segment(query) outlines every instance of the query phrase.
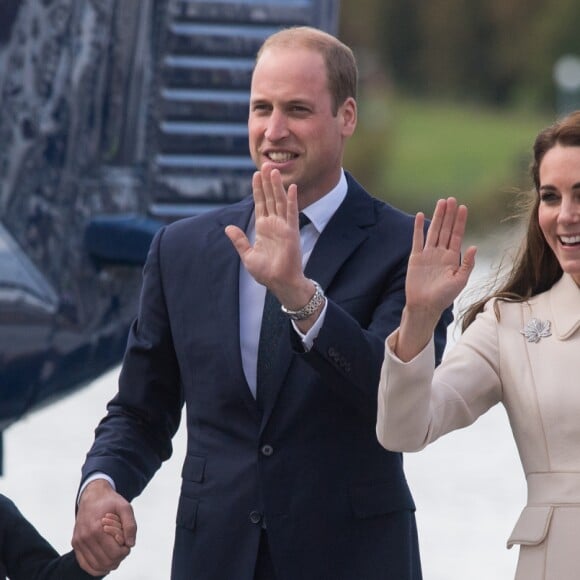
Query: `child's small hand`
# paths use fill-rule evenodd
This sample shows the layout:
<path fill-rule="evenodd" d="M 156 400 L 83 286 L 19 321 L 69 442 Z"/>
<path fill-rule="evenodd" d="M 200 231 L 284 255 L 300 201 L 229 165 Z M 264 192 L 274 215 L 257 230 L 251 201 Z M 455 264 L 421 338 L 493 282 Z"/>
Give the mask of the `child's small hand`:
<path fill-rule="evenodd" d="M 121 546 L 125 546 L 125 539 L 122 528 L 121 521 L 118 515 L 111 513 L 107 513 L 101 520 L 104 532 L 112 536 L 117 542 Z"/>

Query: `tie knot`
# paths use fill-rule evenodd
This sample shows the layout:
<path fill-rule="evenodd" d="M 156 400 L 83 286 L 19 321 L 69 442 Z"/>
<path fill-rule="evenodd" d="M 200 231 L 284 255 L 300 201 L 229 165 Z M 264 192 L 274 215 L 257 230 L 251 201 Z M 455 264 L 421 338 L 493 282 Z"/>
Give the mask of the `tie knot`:
<path fill-rule="evenodd" d="M 299 229 L 301 229 L 305 226 L 310 223 L 311 220 L 308 217 L 308 216 L 301 212 L 299 214 Z"/>

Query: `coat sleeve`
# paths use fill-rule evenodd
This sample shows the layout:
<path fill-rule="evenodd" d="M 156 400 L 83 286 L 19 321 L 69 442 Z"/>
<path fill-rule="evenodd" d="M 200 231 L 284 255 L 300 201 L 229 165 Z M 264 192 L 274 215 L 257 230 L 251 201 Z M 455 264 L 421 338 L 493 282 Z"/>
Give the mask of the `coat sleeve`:
<path fill-rule="evenodd" d="M 487 308 L 471 325 L 456 344 L 446 355 L 440 366 L 435 369 L 433 340 L 411 361 L 403 362 L 394 355 L 392 348 L 396 339 L 396 330 L 387 340 L 385 346 L 385 357 L 381 372 L 378 401 L 377 436 L 382 445 L 389 450 L 409 452 L 418 451 L 448 432 L 468 426 L 502 399 L 502 388 L 499 370 L 499 357 L 497 333 L 497 322 L 492 308 Z"/>

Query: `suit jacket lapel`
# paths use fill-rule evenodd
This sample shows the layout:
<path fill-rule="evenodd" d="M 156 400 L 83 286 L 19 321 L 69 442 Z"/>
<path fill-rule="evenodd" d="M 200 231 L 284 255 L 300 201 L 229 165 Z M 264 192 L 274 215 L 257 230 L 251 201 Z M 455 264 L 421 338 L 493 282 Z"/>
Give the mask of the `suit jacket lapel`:
<path fill-rule="evenodd" d="M 317 281 L 326 291 L 342 265 L 356 249 L 368 236 L 366 227 L 373 224 L 376 220 L 371 199 L 357 183 L 349 179 L 349 189 L 346 197 L 327 225 L 316 244 L 305 269 L 305 275 Z"/>
<path fill-rule="evenodd" d="M 349 188 L 346 197 L 329 222 L 316 243 L 305 269 L 305 275 L 317 281 L 326 292 L 331 287 L 332 281 L 343 264 L 356 249 L 368 236 L 366 226 L 372 225 L 376 220 L 374 212 L 372 199 L 353 178 L 347 174 Z M 294 331 L 290 327 L 280 341 L 280 345 L 275 365 L 277 371 L 264 399 L 264 414 L 262 424 L 262 429 L 270 416 L 294 355 L 291 346 L 289 333 Z"/>
<path fill-rule="evenodd" d="M 246 229 L 253 210 L 253 203 L 251 197 L 226 209 L 220 214 L 216 227 L 209 231 L 207 237 L 206 253 L 208 278 L 208 299 L 216 306 L 211 309 L 215 314 L 215 329 L 219 332 L 223 350 L 225 370 L 231 375 L 231 384 L 239 384 L 242 388 L 238 389 L 240 396 L 253 413 L 257 412 L 255 402 L 245 378 L 241 357 L 240 337 L 239 286 L 239 274 L 241 262 L 237 253 L 231 242 L 225 234 L 223 229 L 228 225 L 236 225 L 242 229 Z"/>

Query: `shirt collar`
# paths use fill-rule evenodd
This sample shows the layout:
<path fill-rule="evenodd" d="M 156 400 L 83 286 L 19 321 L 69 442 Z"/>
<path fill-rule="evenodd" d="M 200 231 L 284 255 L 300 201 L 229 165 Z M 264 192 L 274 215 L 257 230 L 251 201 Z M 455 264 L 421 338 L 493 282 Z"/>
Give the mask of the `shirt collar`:
<path fill-rule="evenodd" d="M 339 181 L 335 187 L 317 201 L 309 205 L 302 211 L 310 220 L 320 235 L 336 211 L 344 200 L 347 194 L 348 186 L 344 170 L 341 170 L 341 175 Z"/>

